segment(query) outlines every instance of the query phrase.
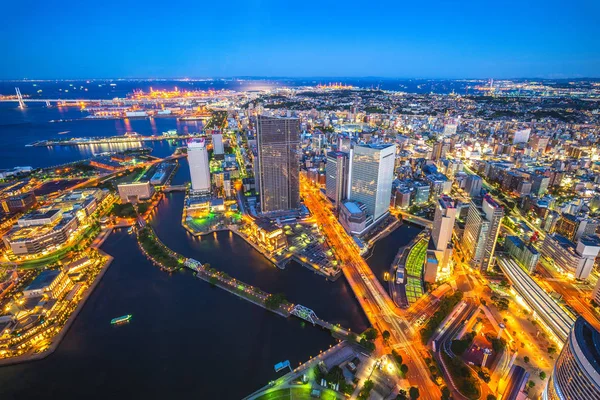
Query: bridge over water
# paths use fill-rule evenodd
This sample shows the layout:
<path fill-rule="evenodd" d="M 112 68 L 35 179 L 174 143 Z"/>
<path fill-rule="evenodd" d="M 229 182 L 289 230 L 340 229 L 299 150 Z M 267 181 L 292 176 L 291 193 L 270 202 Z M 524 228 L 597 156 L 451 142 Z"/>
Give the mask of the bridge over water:
<path fill-rule="evenodd" d="M 276 309 L 271 309 L 266 307 L 265 302 L 271 294 L 235 279 L 231 277 L 224 277 L 212 272 L 206 270 L 202 263 L 192 258 L 187 258 L 183 265 L 196 273 L 196 276 L 200 278 L 224 289 L 237 296 L 260 306 L 283 316 L 288 317 L 292 315 L 311 323 L 316 326 L 320 326 L 325 329 L 329 330 L 338 338 L 345 339 L 353 332 L 342 327 L 337 324 L 333 324 L 318 317 L 312 309 L 299 304 L 293 305 L 294 304 L 283 305 Z"/>

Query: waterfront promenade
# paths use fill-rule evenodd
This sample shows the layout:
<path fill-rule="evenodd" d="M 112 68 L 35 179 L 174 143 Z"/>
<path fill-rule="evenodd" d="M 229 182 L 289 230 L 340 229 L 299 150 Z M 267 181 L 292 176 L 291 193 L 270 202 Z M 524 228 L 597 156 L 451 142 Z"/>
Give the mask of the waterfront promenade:
<path fill-rule="evenodd" d="M 345 399 L 346 397 L 341 393 L 328 389 L 323 388 L 311 380 L 306 383 L 301 382 L 303 375 L 311 376 L 310 370 L 322 362 L 329 368 L 333 367 L 353 358 L 362 350 L 345 341 L 343 341 L 329 349 L 310 359 L 281 377 L 244 398 L 244 400 L 253 400 L 283 398 L 294 398 L 293 394 L 299 394 L 301 398 L 308 398 L 311 390 L 315 388 L 328 393 L 326 398 L 335 399 Z"/>

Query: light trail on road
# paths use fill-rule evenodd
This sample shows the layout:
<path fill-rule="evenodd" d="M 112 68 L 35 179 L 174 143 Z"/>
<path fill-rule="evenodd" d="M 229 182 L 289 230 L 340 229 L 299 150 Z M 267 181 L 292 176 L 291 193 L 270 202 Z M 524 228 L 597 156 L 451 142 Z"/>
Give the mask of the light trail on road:
<path fill-rule="evenodd" d="M 342 262 L 342 270 L 366 315 L 373 326 L 391 332 L 390 342 L 393 348 L 403 349 L 409 356 L 406 362 L 409 367 L 409 382 L 421 388 L 421 399 L 439 399 L 441 394 L 439 387 L 432 382 L 428 369 L 419 353 L 405 331 L 410 331 L 409 325 L 399 313 L 397 308 L 366 262 L 360 255 L 358 249 L 351 238 L 345 231 L 334 216 L 330 206 L 320 195 L 317 189 L 309 185 L 301 175 L 301 191 L 305 204 L 319 223 L 338 257 Z"/>

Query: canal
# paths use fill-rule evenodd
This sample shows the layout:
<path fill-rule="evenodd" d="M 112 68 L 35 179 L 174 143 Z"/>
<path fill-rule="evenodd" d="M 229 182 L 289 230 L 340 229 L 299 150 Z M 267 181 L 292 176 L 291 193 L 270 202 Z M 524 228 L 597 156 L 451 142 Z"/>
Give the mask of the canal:
<path fill-rule="evenodd" d="M 289 301 L 309 307 L 321 318 L 333 323 L 337 323 L 356 332 L 360 332 L 368 327 L 368 322 L 353 294 L 352 290 L 343 277 L 334 282 L 327 281 L 324 277 L 294 262 L 290 262 L 284 270 L 279 269 L 238 236 L 228 231 L 216 233 L 201 237 L 195 237 L 188 233 L 181 225 L 184 197 L 184 193 L 169 193 L 161 202 L 153 215 L 151 223 L 160 239 L 169 247 L 179 253 L 196 259 L 226 273 L 235 278 L 272 293 L 283 293 Z M 179 170 L 186 169 L 183 164 Z"/>
<path fill-rule="evenodd" d="M 123 231 L 111 234 L 103 246 L 103 250 L 116 257 L 55 353 L 41 361 L 0 368 L 0 399 L 56 398 L 61 399 L 84 399 L 179 398 L 240 399 L 280 375 L 274 372 L 273 364 L 287 359 L 295 366 L 335 343 L 329 332 L 312 326 L 305 326 L 296 318 L 285 319 L 195 278 L 188 272 L 167 274 L 152 265 L 138 250 L 134 237 Z M 112 327 L 110 319 L 125 314 L 133 314 L 130 324 Z"/>

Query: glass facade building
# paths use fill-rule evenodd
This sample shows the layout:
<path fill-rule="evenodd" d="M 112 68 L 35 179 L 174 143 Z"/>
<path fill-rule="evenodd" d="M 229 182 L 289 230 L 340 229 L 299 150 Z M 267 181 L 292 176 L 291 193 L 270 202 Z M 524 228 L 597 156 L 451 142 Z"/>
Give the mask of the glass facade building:
<path fill-rule="evenodd" d="M 298 209 L 300 205 L 299 194 L 299 166 L 298 155 L 300 136 L 299 120 L 295 118 L 287 118 L 264 116 L 259 116 L 257 122 L 257 136 L 259 167 L 259 190 L 261 205 L 261 211 L 265 213 Z"/>
<path fill-rule="evenodd" d="M 576 321 L 570 333 L 567 341 L 556 361 L 553 371 L 543 395 L 543 400 L 600 400 L 600 333 L 580 316 Z"/>
<path fill-rule="evenodd" d="M 374 221 L 376 221 L 388 212 L 391 199 L 392 182 L 394 177 L 395 151 L 397 147 L 393 144 L 371 144 L 369 145 L 358 145 L 352 150 L 350 172 L 350 188 L 349 199 L 363 203 L 366 207 L 367 214 L 372 216 Z"/>

